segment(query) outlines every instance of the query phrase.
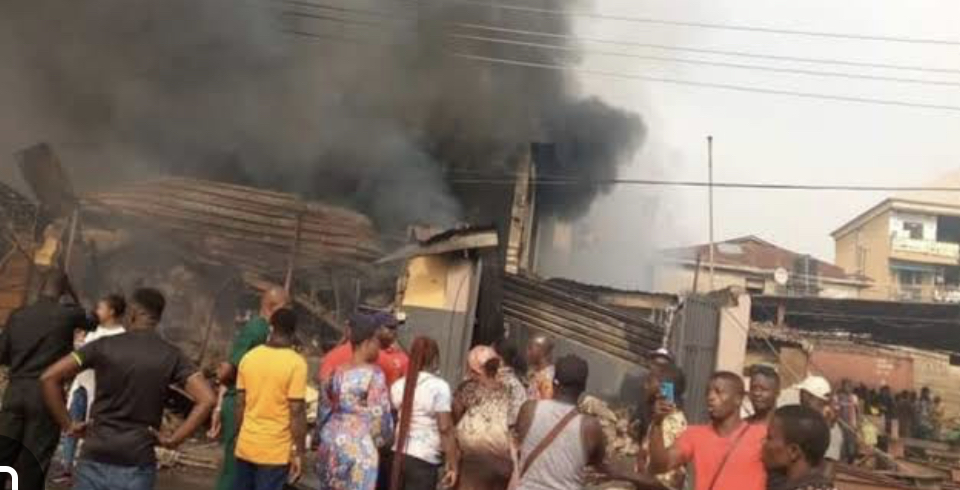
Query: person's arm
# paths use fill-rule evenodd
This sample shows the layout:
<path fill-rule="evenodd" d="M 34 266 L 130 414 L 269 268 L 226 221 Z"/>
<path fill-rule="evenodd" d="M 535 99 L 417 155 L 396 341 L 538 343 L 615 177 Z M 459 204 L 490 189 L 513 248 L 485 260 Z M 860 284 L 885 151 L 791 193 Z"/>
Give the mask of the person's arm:
<path fill-rule="evenodd" d="M 65 381 L 77 375 L 81 370 L 81 363 L 76 354 L 70 354 L 52 365 L 43 373 L 40 379 L 43 398 L 48 411 L 62 430 L 73 436 L 78 436 L 82 434 L 85 424 L 71 420 L 64 396 L 63 387 Z"/>
<path fill-rule="evenodd" d="M 452 414 L 453 424 L 455 425 L 459 423 L 465 413 L 467 408 L 462 400 L 463 386 L 462 384 L 456 391 L 453 397 L 452 410 Z"/>
<path fill-rule="evenodd" d="M 217 401 L 211 416 L 211 427 L 207 434 L 208 437 L 212 439 L 219 437 L 222 430 L 222 420 L 221 415 L 224 399 L 227 392 L 227 388 L 224 384 L 220 384 L 217 391 Z"/>
<path fill-rule="evenodd" d="M 458 477 L 459 450 L 456 439 L 455 426 L 451 412 L 442 412 L 437 414 L 438 430 L 439 428 L 442 449 L 444 454 L 445 464 L 445 470 L 440 487 L 449 488 L 455 487 Z"/>
<path fill-rule="evenodd" d="M 306 406 L 305 400 L 301 399 L 299 400 L 290 400 L 289 405 L 291 417 L 291 431 L 293 436 L 295 448 L 295 454 L 291 459 L 289 480 L 293 483 L 299 480 L 302 474 L 303 459 L 306 454 L 306 437 L 307 429 Z"/>
<path fill-rule="evenodd" d="M 607 459 L 607 441 L 601 424 L 597 418 L 592 416 L 585 416 L 581 430 L 587 454 L 588 466 L 592 467 L 603 479 L 630 482 L 637 490 L 663 490 L 665 487 L 655 479 L 622 469 L 610 464 Z"/>
<path fill-rule="evenodd" d="M 234 407 L 235 407 L 235 434 L 240 434 L 245 416 L 246 396 L 246 390 L 238 390 L 236 395 Z"/>
<path fill-rule="evenodd" d="M 654 407 L 654 411 L 651 424 L 649 428 L 649 468 L 653 474 L 661 474 L 675 469 L 683 465 L 687 462 L 681 447 L 681 440 L 667 448 L 665 441 L 663 427 L 663 420 L 676 408 L 664 400 L 657 400 Z"/>
<path fill-rule="evenodd" d="M 517 448 L 521 447 L 531 427 L 537 403 L 536 400 L 527 400 L 521 407 L 518 415 L 514 433 Z"/>
<path fill-rule="evenodd" d="M 195 401 L 191 410 L 184 422 L 169 436 L 159 435 L 158 440 L 160 446 L 170 449 L 175 448 L 181 444 L 207 420 L 216 403 L 216 395 L 202 373 L 197 372 L 187 379 L 184 388 L 189 397 Z"/>

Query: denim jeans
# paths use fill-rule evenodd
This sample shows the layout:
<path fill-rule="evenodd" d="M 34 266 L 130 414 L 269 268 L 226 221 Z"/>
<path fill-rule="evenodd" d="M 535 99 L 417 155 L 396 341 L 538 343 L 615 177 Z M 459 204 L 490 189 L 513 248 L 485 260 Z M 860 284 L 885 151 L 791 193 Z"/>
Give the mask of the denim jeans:
<path fill-rule="evenodd" d="M 81 387 L 74 393 L 69 410 L 70 419 L 77 422 L 82 422 L 86 420 L 88 400 L 87 392 L 85 388 Z M 70 436 L 64 436 L 62 442 L 62 458 L 65 471 L 72 471 L 78 444 L 78 440 Z"/>
<path fill-rule="evenodd" d="M 288 465 L 279 466 L 273 465 L 258 465 L 238 458 L 236 461 L 234 481 L 234 490 L 282 490 L 284 485 L 287 481 L 288 475 Z"/>
<path fill-rule="evenodd" d="M 74 473 L 74 485 L 72 490 L 153 490 L 155 485 L 157 470 L 154 464 L 135 466 L 126 466 L 112 465 L 81 459 Z"/>

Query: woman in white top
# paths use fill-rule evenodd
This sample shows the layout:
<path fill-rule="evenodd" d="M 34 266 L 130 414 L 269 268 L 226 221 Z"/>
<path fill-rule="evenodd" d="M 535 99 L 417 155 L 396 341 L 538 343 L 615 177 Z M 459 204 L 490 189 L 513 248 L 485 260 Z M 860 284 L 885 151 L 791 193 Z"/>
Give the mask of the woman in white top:
<path fill-rule="evenodd" d="M 439 349 L 435 340 L 425 337 L 417 337 L 412 345 L 407 376 L 395 382 L 391 389 L 391 400 L 398 413 L 398 426 L 390 482 L 390 490 L 435 490 L 440 479 L 440 468 L 442 463 L 445 469 L 441 484 L 447 488 L 456 483 L 458 455 L 454 426 L 451 413 L 452 399 L 451 389 L 446 381 L 434 374 L 439 364 Z"/>

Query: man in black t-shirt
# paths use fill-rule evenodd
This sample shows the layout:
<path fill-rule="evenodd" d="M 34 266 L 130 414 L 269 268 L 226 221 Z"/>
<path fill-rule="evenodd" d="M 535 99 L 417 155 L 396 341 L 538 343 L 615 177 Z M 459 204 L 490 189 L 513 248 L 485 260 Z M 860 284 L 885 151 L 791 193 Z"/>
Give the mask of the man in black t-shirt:
<path fill-rule="evenodd" d="M 77 329 L 91 330 L 96 324 L 89 320 L 81 306 L 60 304 L 60 300 L 67 288 L 67 277 L 60 271 L 52 268 L 41 275 L 40 297 L 36 302 L 13 313 L 0 336 L 0 365 L 8 366 L 10 382 L 4 394 L 0 416 L 0 454 L 0 465 L 13 467 L 18 470 L 24 488 L 42 488 L 42 477 L 47 470 L 60 438 L 60 429 L 45 408 L 38 381 L 43 371 L 73 349 L 74 335 Z"/>
<path fill-rule="evenodd" d="M 179 349 L 163 340 L 155 331 L 165 305 L 163 295 L 154 289 L 139 289 L 131 297 L 128 333 L 99 340 L 87 345 L 56 363 L 41 378 L 46 405 L 61 427 L 71 435 L 85 436 L 84 450 L 76 471 L 74 490 L 101 490 L 106 489 L 153 490 L 156 473 L 154 446 L 176 447 L 195 431 L 208 417 L 216 402 L 214 392 L 201 374 Z M 71 421 L 63 398 L 62 383 L 85 369 L 93 369 L 97 378 L 96 393 L 89 429 L 85 424 Z M 171 436 L 158 434 L 170 385 L 182 386 L 196 402 L 187 419 Z"/>

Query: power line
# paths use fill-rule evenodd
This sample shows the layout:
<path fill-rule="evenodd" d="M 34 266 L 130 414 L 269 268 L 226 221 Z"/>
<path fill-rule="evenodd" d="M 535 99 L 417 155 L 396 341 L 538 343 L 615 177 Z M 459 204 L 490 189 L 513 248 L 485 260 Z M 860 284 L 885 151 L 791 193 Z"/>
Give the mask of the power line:
<path fill-rule="evenodd" d="M 827 64 L 856 67 L 941 73 L 960 74 L 960 69 L 937 67 L 833 59 L 829 58 L 814 58 L 740 51 L 670 45 L 581 36 L 514 28 L 477 23 L 449 22 L 450 26 L 467 29 L 523 35 L 620 46 L 727 56 L 753 58 L 780 61 L 821 64 Z M 349 8 L 303 0 L 274 0 L 279 2 L 311 8 L 333 10 L 342 12 L 375 16 L 395 21 L 412 22 L 415 18 L 395 13 L 372 10 Z"/>
<path fill-rule="evenodd" d="M 951 46 L 960 46 L 960 40 L 870 35 L 851 33 L 829 32 L 773 28 L 733 24 L 713 23 L 671 20 L 646 17 L 633 17 L 613 15 L 563 9 L 551 9 L 485 2 L 474 0 L 433 0 L 440 2 L 481 6 L 486 8 L 531 13 L 536 13 L 554 16 L 595 18 L 596 19 L 662 25 L 748 32 L 854 40 L 895 42 L 913 44 L 927 44 Z"/>
<path fill-rule="evenodd" d="M 712 49 L 618 40 L 612 39 L 587 37 L 565 34 L 545 32 L 469 23 L 453 23 L 455 27 L 505 33 L 562 39 L 578 42 L 586 42 L 672 51 L 763 59 L 792 62 L 811 63 L 870 68 L 918 71 L 924 72 L 960 74 L 960 69 L 934 67 L 841 60 L 826 58 L 811 58 L 727 50 Z"/>
<path fill-rule="evenodd" d="M 507 65 L 548 70 L 576 72 L 589 75 L 602 76 L 630 80 L 640 80 L 659 83 L 700 87 L 761 94 L 788 96 L 802 98 L 891 106 L 942 110 L 954 112 L 960 112 L 960 106 L 920 103 L 888 99 L 878 99 L 850 96 L 834 95 L 795 91 L 763 88 L 740 85 L 709 82 L 704 82 L 615 72 L 580 68 L 572 65 L 560 65 L 476 55 L 467 53 L 451 52 L 451 56 L 494 64 Z"/>
<path fill-rule="evenodd" d="M 576 47 L 487 37 L 452 34 L 451 37 L 486 42 L 531 47 L 580 53 L 587 53 L 608 56 L 625 57 L 648 60 L 729 68 L 824 77 L 834 77 L 852 79 L 861 79 L 877 81 L 888 81 L 904 83 L 960 87 L 960 82 L 949 81 L 894 77 L 813 70 L 784 68 L 734 63 L 645 55 L 617 52 L 589 50 Z"/>
<path fill-rule="evenodd" d="M 735 91 L 802 98 L 877 105 L 941 110 L 960 113 L 960 106 L 937 104 L 919 103 L 899 100 L 866 98 L 862 97 L 835 95 L 755 87 L 740 85 L 677 79 L 581 68 L 576 66 L 534 62 L 478 55 L 453 51 L 447 51 L 448 56 L 487 63 L 565 72 L 574 72 L 588 75 L 601 76 L 626 80 L 641 80 L 651 82 Z M 325 36 L 302 31 L 286 30 L 291 34 L 324 40 Z M 347 39 L 335 39 L 342 42 L 352 42 Z M 362 44 L 377 44 L 357 41 Z"/>
<path fill-rule="evenodd" d="M 632 58 L 645 60 L 749 70 L 809 76 L 867 80 L 949 87 L 960 87 L 960 82 L 956 81 L 934 80 L 825 71 L 789 68 L 782 68 L 757 65 L 678 58 L 630 53 L 582 49 L 578 47 L 516 40 L 483 36 L 460 34 L 447 34 L 451 38 L 528 47 L 577 53 L 587 53 L 607 56 Z M 284 15 L 360 25 L 384 25 L 380 22 L 340 18 L 328 15 L 293 11 L 283 11 Z"/>
<path fill-rule="evenodd" d="M 794 184 L 770 183 L 731 182 L 714 182 L 712 187 L 730 189 L 784 190 L 795 191 L 827 191 L 850 192 L 955 192 L 960 193 L 960 187 L 889 186 L 881 185 Z M 567 178 L 541 178 L 531 179 L 532 183 L 548 186 L 603 185 L 625 185 L 705 188 L 710 186 L 709 182 L 697 181 L 641 179 L 623 178 L 598 179 L 566 177 Z M 462 184 L 495 184 L 512 185 L 516 183 L 515 177 L 476 177 L 464 178 L 453 176 L 447 182 Z"/>

